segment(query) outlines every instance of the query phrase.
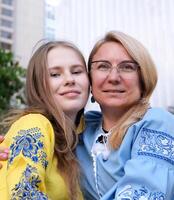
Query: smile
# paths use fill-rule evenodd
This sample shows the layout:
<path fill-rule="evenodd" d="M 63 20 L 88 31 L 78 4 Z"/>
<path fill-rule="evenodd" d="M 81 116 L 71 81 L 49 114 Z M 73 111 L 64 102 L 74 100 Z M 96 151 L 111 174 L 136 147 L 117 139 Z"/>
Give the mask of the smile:
<path fill-rule="evenodd" d="M 59 94 L 62 96 L 69 97 L 77 97 L 80 93 L 80 91 L 75 90 L 71 90 L 69 91 L 65 91 Z"/>
<path fill-rule="evenodd" d="M 124 93 L 126 91 L 124 90 L 105 90 L 102 92 L 109 93 Z"/>

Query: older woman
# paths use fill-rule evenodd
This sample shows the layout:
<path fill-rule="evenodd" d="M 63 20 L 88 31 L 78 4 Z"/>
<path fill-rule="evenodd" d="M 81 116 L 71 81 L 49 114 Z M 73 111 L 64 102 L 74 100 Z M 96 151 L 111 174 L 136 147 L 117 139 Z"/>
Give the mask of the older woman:
<path fill-rule="evenodd" d="M 149 54 L 142 44 L 133 38 L 121 32 L 108 32 L 105 37 L 96 43 L 89 57 L 88 67 L 89 71 L 93 97 L 91 98 L 100 104 L 102 113 L 94 112 L 90 112 L 86 114 L 86 127 L 76 151 L 82 170 L 81 184 L 85 199 L 90 200 L 124 200 L 138 200 L 142 199 L 155 200 L 170 200 L 174 198 L 174 116 L 161 108 L 151 108 L 149 104 L 149 100 L 157 82 L 157 75 L 155 66 Z"/>

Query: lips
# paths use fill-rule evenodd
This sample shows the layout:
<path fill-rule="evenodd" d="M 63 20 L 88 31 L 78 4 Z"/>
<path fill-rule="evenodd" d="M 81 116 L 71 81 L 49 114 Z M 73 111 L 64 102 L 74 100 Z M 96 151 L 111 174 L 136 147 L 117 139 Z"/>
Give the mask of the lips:
<path fill-rule="evenodd" d="M 107 90 L 103 90 L 103 92 L 108 93 L 122 93 L 127 92 L 125 90 L 121 89 L 111 89 Z"/>
<path fill-rule="evenodd" d="M 80 94 L 80 91 L 76 90 L 66 90 L 68 91 L 64 91 L 60 93 L 58 93 L 62 96 L 67 95 L 72 95 L 70 94 L 74 95 L 72 94 L 76 95 Z"/>

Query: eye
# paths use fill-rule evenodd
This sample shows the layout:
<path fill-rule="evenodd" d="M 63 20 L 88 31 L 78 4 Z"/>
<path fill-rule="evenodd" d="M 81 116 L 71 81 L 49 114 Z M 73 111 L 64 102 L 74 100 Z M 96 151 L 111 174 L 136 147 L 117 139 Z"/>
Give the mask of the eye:
<path fill-rule="evenodd" d="M 78 75 L 85 72 L 85 69 L 81 66 L 74 66 L 71 71 L 72 74 L 77 75 Z"/>
<path fill-rule="evenodd" d="M 80 74 L 84 71 L 80 70 L 76 70 L 71 73 L 73 74 Z"/>
<path fill-rule="evenodd" d="M 122 63 L 118 66 L 119 70 L 120 70 L 124 72 L 131 72 L 136 70 L 136 65 L 133 63 Z"/>
<path fill-rule="evenodd" d="M 60 77 L 61 74 L 57 72 L 50 72 L 50 77 L 56 77 L 54 78 L 59 77 Z"/>
<path fill-rule="evenodd" d="M 109 68 L 111 68 L 109 64 L 105 63 L 98 63 L 97 68 L 97 70 L 103 71 L 107 71 L 111 69 Z"/>

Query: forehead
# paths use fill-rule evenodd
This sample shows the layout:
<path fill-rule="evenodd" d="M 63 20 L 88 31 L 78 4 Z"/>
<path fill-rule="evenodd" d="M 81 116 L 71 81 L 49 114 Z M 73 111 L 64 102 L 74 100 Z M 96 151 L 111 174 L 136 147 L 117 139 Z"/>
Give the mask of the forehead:
<path fill-rule="evenodd" d="M 93 57 L 93 60 L 103 59 L 104 60 L 112 60 L 114 58 L 116 59 L 114 60 L 131 59 L 131 57 L 128 53 L 127 51 L 123 46 L 123 45 L 117 42 L 112 41 L 110 42 L 106 42 L 100 46 L 96 52 Z"/>
<path fill-rule="evenodd" d="M 69 47 L 65 47 L 59 46 L 61 47 L 56 47 L 50 50 L 47 55 L 47 61 L 48 67 L 58 66 L 75 65 L 79 64 L 80 65 L 84 65 L 83 61 L 81 57 L 77 51 Z"/>

